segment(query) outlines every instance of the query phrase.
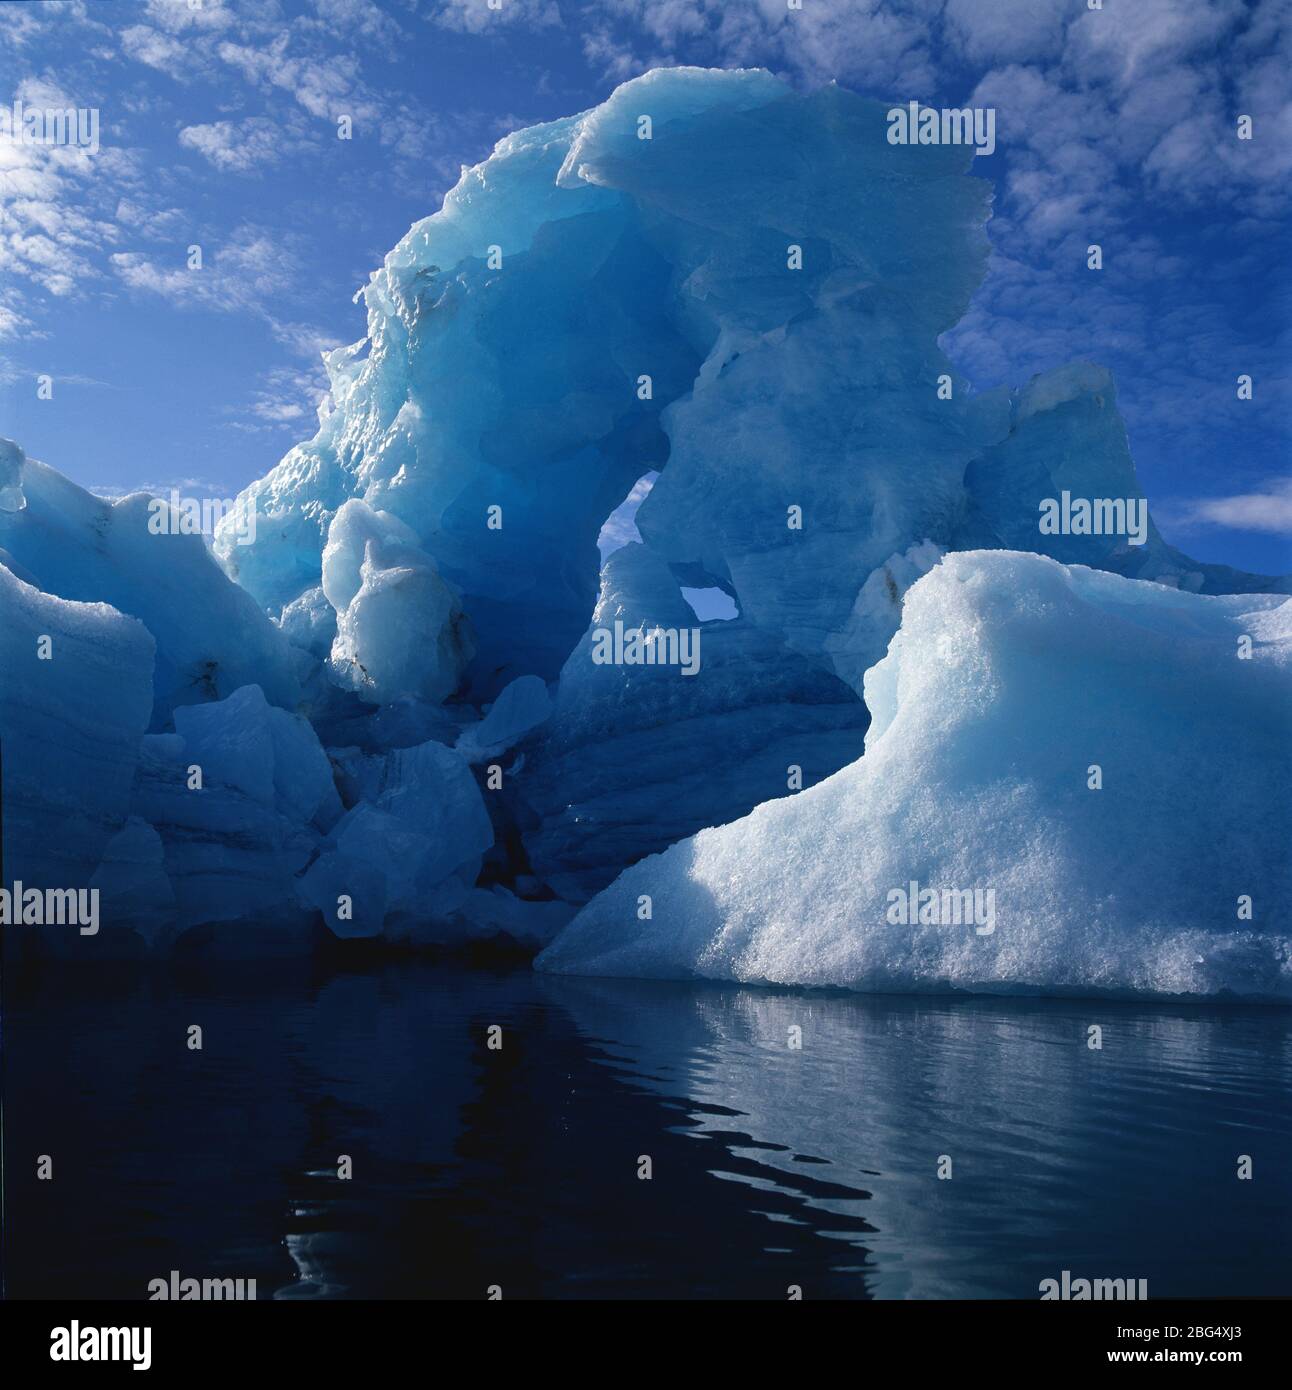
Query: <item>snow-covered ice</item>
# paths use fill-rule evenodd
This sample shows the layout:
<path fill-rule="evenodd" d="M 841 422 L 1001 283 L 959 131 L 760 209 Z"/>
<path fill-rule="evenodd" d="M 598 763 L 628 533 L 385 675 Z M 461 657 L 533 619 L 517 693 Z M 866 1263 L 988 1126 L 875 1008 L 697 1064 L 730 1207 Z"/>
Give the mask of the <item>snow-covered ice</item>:
<path fill-rule="evenodd" d="M 1286 838 L 1292 819 L 1292 599 L 1273 596 L 1205 597 L 1016 552 L 952 553 L 907 592 L 901 630 L 864 683 L 872 718 L 865 757 L 808 791 L 761 806 L 739 822 L 702 832 L 629 869 L 588 905 L 537 962 L 539 969 L 579 974 L 668 976 L 885 990 L 964 989 L 1292 998 L 1292 865 Z M 979 910 L 948 908 L 942 891 L 978 893 Z M 914 883 L 919 913 L 902 911 Z"/>

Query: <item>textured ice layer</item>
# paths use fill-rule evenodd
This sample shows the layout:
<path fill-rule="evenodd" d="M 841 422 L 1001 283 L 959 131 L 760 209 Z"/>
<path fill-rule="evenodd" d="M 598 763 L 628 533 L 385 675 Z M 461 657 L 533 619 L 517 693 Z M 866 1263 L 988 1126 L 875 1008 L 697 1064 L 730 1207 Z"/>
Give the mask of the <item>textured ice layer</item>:
<path fill-rule="evenodd" d="M 263 922 L 301 914 L 295 878 L 322 848 L 324 835 L 343 813 L 329 760 L 307 720 L 270 705 L 259 687 L 252 685 L 219 702 L 179 708 L 175 713 L 176 733 L 145 737 L 132 807 L 136 817 L 153 828 L 161 841 L 162 867 L 174 905 L 168 912 L 163 879 L 145 874 L 144 836 L 116 845 L 104 872 L 106 881 L 128 893 L 147 924 L 150 943 L 200 923 Z M 149 882 L 156 891 L 153 904 L 143 901 Z"/>
<path fill-rule="evenodd" d="M 142 622 L 156 641 L 154 728 L 164 728 L 175 706 L 222 698 L 251 681 L 259 684 L 273 703 L 293 708 L 301 696 L 292 646 L 245 591 L 231 583 L 199 534 L 163 533 L 149 527 L 157 511 L 152 499 L 142 492 L 113 503 L 94 496 L 43 464 L 27 459 L 20 473 L 22 508 L 0 506 L 0 546 L 29 580 L 46 593 L 81 602 L 106 603 Z"/>
<path fill-rule="evenodd" d="M 87 888 L 107 845 L 126 823 L 141 738 L 151 715 L 154 643 L 142 624 L 102 603 L 73 603 L 38 591 L 0 562 L 0 744 L 3 756 L 3 862 L 7 888 L 16 880 L 41 888 Z"/>
<path fill-rule="evenodd" d="M 355 690 L 367 703 L 382 704 L 405 698 L 441 701 L 456 689 L 474 648 L 464 628 L 458 594 L 438 576 L 433 560 L 419 547 L 415 533 L 397 518 L 351 498 L 332 519 L 322 560 L 322 591 L 336 614 L 336 633 L 329 660 L 339 684 Z"/>
<path fill-rule="evenodd" d="M 761 806 L 743 820 L 701 833 L 630 869 L 585 908 L 537 962 L 541 969 L 567 973 L 688 977 L 886 990 L 964 989 L 1292 997 L 1292 861 L 1286 851 L 1292 819 L 1292 600 L 1271 596 L 1206 597 L 1009 551 L 951 554 L 907 592 L 901 630 L 864 685 L 873 717 L 865 758 L 798 796 Z M 942 889 L 982 894 L 959 925 Z M 901 897 L 916 883 L 916 921 L 903 920 Z M 936 916 L 928 921 L 927 889 L 938 890 Z"/>
<path fill-rule="evenodd" d="M 665 562 L 641 544 L 629 544 L 608 557 L 602 576 L 602 592 L 589 629 L 563 668 L 554 716 L 515 781 L 518 797 L 539 821 L 525 837 L 534 870 L 563 897 L 582 902 L 610 882 L 621 867 L 701 828 L 732 819 L 759 802 L 787 795 L 791 782 L 808 786 L 860 755 L 867 721 L 866 710 L 849 686 L 742 618 L 699 625 Z M 632 632 L 692 632 L 695 672 L 685 676 L 677 665 L 598 664 L 594 659 L 594 634 L 613 632 L 615 623 Z"/>
<path fill-rule="evenodd" d="M 475 883 L 483 855 L 493 843 L 493 826 L 465 758 L 436 741 L 374 757 L 351 750 L 339 752 L 343 784 L 353 805 L 333 827 L 326 848 L 303 882 L 303 895 L 336 934 L 343 936 L 377 936 L 387 917 L 427 920 L 437 914 L 434 897 L 450 879 L 463 891 Z M 411 935 L 406 921 L 394 935 Z"/>

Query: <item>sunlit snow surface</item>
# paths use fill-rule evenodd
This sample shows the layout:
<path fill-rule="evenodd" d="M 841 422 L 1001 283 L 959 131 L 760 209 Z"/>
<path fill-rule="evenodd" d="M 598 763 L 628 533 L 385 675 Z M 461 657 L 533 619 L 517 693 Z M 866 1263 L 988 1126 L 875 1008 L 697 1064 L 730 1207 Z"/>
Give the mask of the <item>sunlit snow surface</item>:
<path fill-rule="evenodd" d="M 1202 597 L 1023 554 L 975 552 L 950 555 L 907 593 L 901 631 L 865 683 L 873 718 L 865 758 L 794 798 L 764 805 L 736 824 L 705 831 L 630 869 L 588 905 L 538 962 L 539 969 L 580 974 L 671 976 L 900 990 L 953 986 L 968 989 L 1292 996 L 1287 910 L 1292 891 L 1287 832 L 1292 810 L 1292 600 L 1269 596 Z M 889 921 L 890 891 L 920 886 L 994 892 L 993 927 Z"/>

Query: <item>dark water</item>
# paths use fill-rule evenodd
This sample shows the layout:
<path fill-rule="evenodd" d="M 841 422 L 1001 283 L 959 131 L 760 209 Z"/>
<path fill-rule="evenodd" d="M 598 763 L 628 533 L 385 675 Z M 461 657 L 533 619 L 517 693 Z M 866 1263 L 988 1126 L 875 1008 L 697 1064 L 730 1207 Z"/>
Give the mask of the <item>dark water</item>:
<path fill-rule="evenodd" d="M 808 1297 L 1033 1297 L 1048 1276 L 1147 1278 L 1150 1295 L 1292 1294 L 1292 1014 L 1282 1010 L 835 996 L 605 981 L 401 964 L 320 975 L 296 968 L 45 975 L 6 983 L 4 1132 L 5 1262 L 8 1296 L 144 1298 L 149 1280 L 164 1276 L 256 1278 L 259 1297 L 484 1297 L 491 1284 L 517 1297 L 784 1297 L 794 1284 Z M 1103 1026 L 1103 1051 L 1086 1048 L 1087 1025 Z M 1236 1179 L 1238 1155 L 1252 1156 L 1254 1180 Z M 52 1157 L 53 1180 L 35 1179 L 39 1154 Z M 203 1028 L 202 1051 L 186 1047 L 189 1025 Z M 486 1048 L 489 1026 L 502 1026 L 502 1050 Z M 940 1154 L 952 1157 L 952 1180 L 936 1178 Z M 335 1176 L 340 1154 L 354 1163 L 350 1181 Z M 637 1178 L 641 1155 L 652 1161 L 651 1180 Z"/>

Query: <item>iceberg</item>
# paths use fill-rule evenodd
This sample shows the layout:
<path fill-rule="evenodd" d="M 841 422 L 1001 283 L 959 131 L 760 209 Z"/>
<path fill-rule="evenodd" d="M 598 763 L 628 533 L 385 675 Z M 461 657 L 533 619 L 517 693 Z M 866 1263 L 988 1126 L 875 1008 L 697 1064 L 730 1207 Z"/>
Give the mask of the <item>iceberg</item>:
<path fill-rule="evenodd" d="M 141 740 L 152 714 L 155 643 L 143 624 L 104 603 L 77 603 L 44 593 L 0 563 L 0 750 L 3 802 L 3 869 L 7 887 L 16 881 L 44 889 L 87 888 L 107 846 L 127 825 Z"/>
<path fill-rule="evenodd" d="M 242 496 L 265 519 L 252 545 L 237 545 L 231 521 L 217 534 L 216 549 L 233 575 L 275 614 L 317 586 L 333 520 L 351 498 L 401 520 L 461 598 L 477 651 L 466 678 L 473 700 L 488 700 L 520 674 L 554 680 L 585 629 L 598 587 L 597 536 L 606 518 L 645 472 L 664 469 L 638 517 L 644 538 L 694 586 L 729 586 L 749 619 L 809 655 L 845 620 L 870 569 L 917 540 L 948 540 L 972 453 L 1008 428 L 1004 398 L 937 400 L 936 379 L 954 372 L 935 340 L 960 317 L 983 271 L 989 184 L 969 176 L 966 150 L 911 146 L 896 163 L 882 106 L 833 87 L 802 97 L 764 72 L 655 71 L 622 86 L 602 108 L 509 136 L 447 196 L 442 210 L 413 227 L 366 286 L 367 338 L 329 358 L 333 403 L 316 434 Z"/>
<path fill-rule="evenodd" d="M 976 395 L 942 349 L 984 275 L 991 186 L 973 175 L 972 147 L 888 143 L 887 107 L 836 87 L 800 94 L 764 71 L 657 70 L 622 85 L 596 109 L 510 134 L 392 249 L 361 292 L 367 332 L 324 358 L 332 387 L 313 435 L 244 491 L 210 546 L 181 527 L 150 528 L 157 503 L 141 494 L 110 504 L 0 440 L 0 738 L 10 759 L 5 845 L 51 873 L 93 876 L 151 949 L 229 923 L 259 942 L 271 925 L 293 950 L 322 925 L 338 937 L 473 943 L 502 934 L 575 968 L 872 987 L 1222 989 L 1277 995 L 1277 916 L 1287 888 L 1251 849 L 1281 820 L 1280 785 L 1252 759 L 1251 807 L 1224 796 L 1199 807 L 1165 753 L 1153 787 L 1130 777 L 1122 728 L 1144 738 L 1147 759 L 1172 736 L 1198 763 L 1273 726 L 1266 699 L 1283 640 L 1267 632 L 1236 676 L 1180 663 L 1200 643 L 1217 654 L 1244 623 L 1258 636 L 1290 582 L 1192 562 L 1152 524 L 1105 368 L 1080 362 Z M 861 897 L 892 877 L 915 898 L 929 888 L 992 890 L 1000 925 L 973 939 L 877 929 Z M 1154 838 L 1156 907 L 1131 895 L 1127 809 L 1189 822 L 1178 848 Z M 1074 720 L 1087 763 L 1110 763 L 1103 790 L 1077 795 L 1035 710 Z M 1199 877 L 1221 860 L 1252 880 L 1253 918 L 1225 924 Z M 78 655 L 56 700 L 33 714 L 44 677 L 24 663 L 35 632 Z M 950 689 L 906 695 L 934 651 L 964 650 Z M 652 918 L 621 917 L 632 888 L 663 875 Z M 1180 727 L 1168 736 L 1142 714 L 1146 689 Z M 1246 722 L 1236 734 L 1220 716 L 1221 675 Z M 688 603 L 697 590 L 722 595 L 727 616 Z M 1157 676 L 1126 663 L 1160 641 Z"/>
<path fill-rule="evenodd" d="M 637 857 L 835 770 L 855 757 L 866 719 L 861 682 L 897 630 L 904 591 L 945 552 L 1019 548 L 1203 592 L 1258 591 L 1276 582 L 1195 564 L 1166 546 L 1148 520 L 1146 545 L 1042 534 L 1037 502 L 1065 490 L 1143 502 L 1108 372 L 1082 362 L 1044 374 L 1020 390 L 973 394 L 939 344 L 963 314 L 985 271 L 991 189 L 966 146 L 890 146 L 886 107 L 834 86 L 800 95 L 763 71 L 656 70 L 623 85 L 597 109 L 510 135 L 397 244 L 363 290 L 367 335 L 327 358 L 332 390 L 317 431 L 239 499 L 264 519 L 250 545 L 230 517 L 216 534 L 216 554 L 311 659 L 326 662 L 331 689 L 306 681 L 307 696 L 328 742 L 379 750 L 430 737 L 454 743 L 475 763 L 519 749 L 503 799 L 535 871 L 559 894 L 581 902 Z M 730 630 L 703 629 L 706 664 L 693 690 L 664 675 L 586 669 L 590 613 L 625 585 L 651 590 L 625 602 L 631 623 L 675 625 L 680 587 L 720 589 L 740 614 Z M 552 689 L 554 717 L 512 740 L 473 727 L 521 679 Z M 635 514 L 640 561 L 598 561 L 600 527 L 644 477 L 655 481 Z M 719 736 L 732 752 L 698 771 L 695 750 Z M 372 707 L 366 714 L 336 703 L 338 686 Z M 457 734 L 430 711 L 461 712 Z"/>
<path fill-rule="evenodd" d="M 1292 999 L 1292 863 L 1286 837 L 1292 818 L 1292 599 L 1274 595 L 1204 596 L 1018 552 L 951 553 L 908 590 L 898 635 L 864 682 L 872 718 L 864 757 L 811 789 L 759 807 L 742 820 L 701 832 L 630 868 L 588 904 L 536 962 L 538 970 L 584 975 L 634 975 L 895 991 L 916 989 Z"/>
<path fill-rule="evenodd" d="M 273 703 L 293 709 L 301 699 L 297 662 L 289 642 L 249 595 L 226 577 L 201 535 L 150 528 L 157 501 L 140 492 L 111 503 L 90 494 L 44 464 L 21 457 L 22 451 L 7 441 L 8 464 L 0 453 L 0 488 L 22 499 L 22 507 L 0 505 L 0 546 L 36 587 L 50 595 L 79 602 L 106 604 L 141 621 L 155 641 L 153 730 L 165 730 L 175 706 L 223 698 L 244 685 L 258 683 Z"/>

